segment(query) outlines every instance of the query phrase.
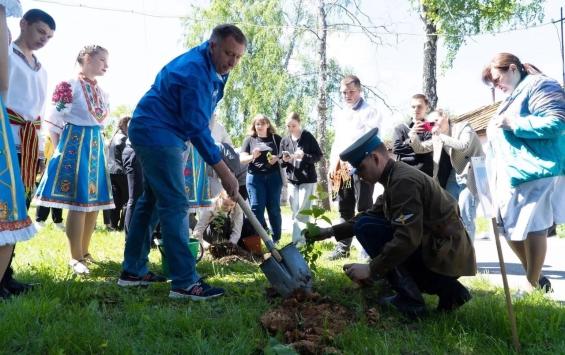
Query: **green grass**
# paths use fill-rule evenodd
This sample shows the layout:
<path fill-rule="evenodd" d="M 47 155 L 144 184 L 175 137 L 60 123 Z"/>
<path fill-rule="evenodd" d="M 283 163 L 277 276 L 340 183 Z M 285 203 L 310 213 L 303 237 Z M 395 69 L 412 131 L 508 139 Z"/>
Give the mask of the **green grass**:
<path fill-rule="evenodd" d="M 18 244 L 14 266 L 19 279 L 41 284 L 32 293 L 0 303 L 0 353 L 5 354 L 242 354 L 260 354 L 269 342 L 269 335 L 261 328 L 259 316 L 271 306 L 263 293 L 267 283 L 258 266 L 242 263 L 225 266 L 204 259 L 197 265 L 200 274 L 209 276 L 209 283 L 227 288 L 226 297 L 204 303 L 171 301 L 167 297 L 169 286 L 164 284 L 147 288 L 121 289 L 116 284 L 122 258 L 124 241 L 121 233 L 96 230 L 90 252 L 101 262 L 91 268 L 92 275 L 87 278 L 73 277 L 67 266 L 68 244 L 63 233 L 49 225 L 30 241 Z M 354 315 L 353 325 L 336 338 L 333 345 L 348 354 L 512 354 L 511 339 L 502 289 L 496 288 L 480 277 L 462 280 L 470 287 L 474 296 L 473 300 L 453 314 L 432 314 L 421 322 L 408 322 L 393 313 L 384 313 L 378 325 L 368 325 L 364 311 L 367 307 L 372 307 L 381 291 L 378 286 L 368 290 L 357 290 L 341 271 L 343 263 L 320 260 L 315 280 L 315 289 L 351 309 Z M 565 354 L 565 309 L 539 294 L 533 294 L 515 303 L 519 332 L 524 354 Z M 158 271 L 160 267 L 160 255 L 154 250 L 150 254 L 151 269 Z M 437 302 L 436 296 L 425 296 L 431 310 Z M 319 247 L 328 253 L 333 245 L 323 242 Z"/>

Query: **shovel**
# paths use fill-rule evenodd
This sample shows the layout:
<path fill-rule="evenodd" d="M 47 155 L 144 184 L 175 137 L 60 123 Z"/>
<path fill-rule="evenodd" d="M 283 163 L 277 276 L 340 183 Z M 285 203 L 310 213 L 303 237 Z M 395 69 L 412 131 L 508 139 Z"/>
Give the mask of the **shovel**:
<path fill-rule="evenodd" d="M 237 201 L 254 228 L 259 234 L 271 255 L 263 261 L 260 267 L 274 289 L 284 297 L 289 296 L 293 291 L 301 289 L 309 293 L 312 288 L 312 275 L 304 258 L 293 243 L 283 247 L 279 252 L 263 227 L 259 222 L 246 201 L 239 195 Z"/>

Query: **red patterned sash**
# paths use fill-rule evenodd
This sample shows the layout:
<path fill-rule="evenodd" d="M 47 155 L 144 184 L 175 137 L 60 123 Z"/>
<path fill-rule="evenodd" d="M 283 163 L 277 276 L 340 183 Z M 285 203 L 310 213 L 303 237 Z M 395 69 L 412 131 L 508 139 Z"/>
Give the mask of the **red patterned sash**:
<path fill-rule="evenodd" d="M 37 132 L 41 126 L 41 120 L 39 116 L 35 121 L 28 121 L 18 113 L 8 108 L 7 111 L 10 123 L 16 125 L 21 126 L 19 133 L 21 144 L 21 163 L 20 168 L 25 189 L 27 192 L 32 191 L 35 186 L 35 181 L 38 167 L 39 147 L 39 137 Z"/>

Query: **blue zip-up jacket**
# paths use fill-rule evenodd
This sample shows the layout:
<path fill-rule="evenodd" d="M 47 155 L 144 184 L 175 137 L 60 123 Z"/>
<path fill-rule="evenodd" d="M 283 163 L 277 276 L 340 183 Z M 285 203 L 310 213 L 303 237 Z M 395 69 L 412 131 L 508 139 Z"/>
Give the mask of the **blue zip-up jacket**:
<path fill-rule="evenodd" d="M 150 89 L 142 98 L 134 111 L 132 119 L 129 125 L 129 138 L 134 145 L 147 146 L 183 146 L 189 139 L 207 163 L 213 165 L 221 160 L 221 152 L 213 140 L 209 126 L 209 121 L 218 103 L 223 96 L 224 87 L 228 76 L 218 74 L 212 62 L 209 51 L 209 43 L 207 41 L 174 59 L 159 72 L 154 83 Z"/>
<path fill-rule="evenodd" d="M 557 81 L 542 75 L 527 75 L 499 107 L 497 114 L 505 113 L 515 118 L 513 130 L 505 130 L 489 125 L 488 130 L 488 135 L 490 146 L 499 162 L 505 164 L 505 170 L 513 187 L 526 182 L 547 177 L 565 175 L 565 93 Z"/>

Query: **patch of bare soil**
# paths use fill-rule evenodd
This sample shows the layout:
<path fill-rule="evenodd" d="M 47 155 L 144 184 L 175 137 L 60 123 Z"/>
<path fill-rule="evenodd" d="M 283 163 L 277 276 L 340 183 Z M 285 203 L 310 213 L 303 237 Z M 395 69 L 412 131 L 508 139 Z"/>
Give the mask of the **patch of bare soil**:
<path fill-rule="evenodd" d="M 260 258 L 251 254 L 251 253 L 229 242 L 222 242 L 224 243 L 211 244 L 208 250 L 213 259 L 217 259 L 217 263 L 225 265 L 240 261 L 249 262 L 255 262 L 260 260 Z"/>
<path fill-rule="evenodd" d="M 283 301 L 281 305 L 264 313 L 261 317 L 261 324 L 272 334 L 282 333 L 284 337 L 284 342 L 290 344 L 299 354 L 342 354 L 339 350 L 332 347 L 333 339 L 353 321 L 353 313 L 343 306 L 331 301 L 329 298 L 323 297 L 316 293 L 307 294 L 299 290 Z"/>

